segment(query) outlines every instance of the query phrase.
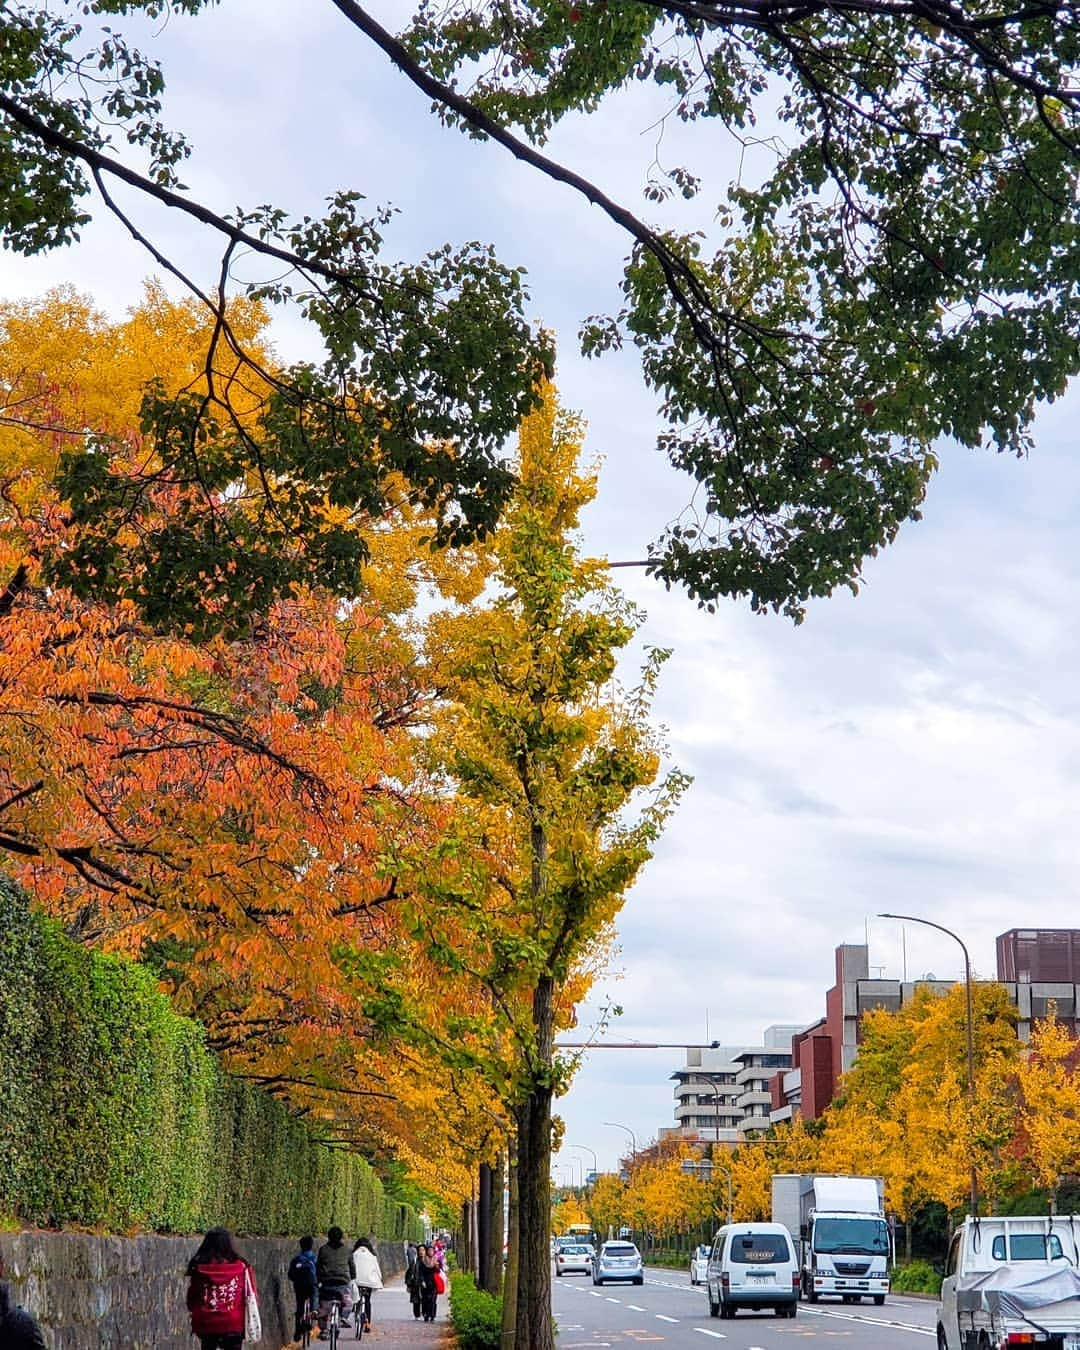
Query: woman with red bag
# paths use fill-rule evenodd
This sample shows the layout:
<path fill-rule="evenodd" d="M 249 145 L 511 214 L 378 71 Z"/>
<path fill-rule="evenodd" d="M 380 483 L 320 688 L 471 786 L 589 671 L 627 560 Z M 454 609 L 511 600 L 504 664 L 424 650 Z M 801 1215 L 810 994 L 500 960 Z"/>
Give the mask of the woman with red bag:
<path fill-rule="evenodd" d="M 199 1338 L 202 1350 L 240 1350 L 245 1337 L 248 1302 L 257 1300 L 252 1268 L 236 1249 L 230 1232 L 223 1227 L 209 1230 L 187 1268 L 189 1282 L 187 1301 L 193 1334 Z"/>
<path fill-rule="evenodd" d="M 421 1245 L 418 1250 L 417 1273 L 420 1293 L 421 1311 L 425 1321 L 434 1321 L 437 1313 L 437 1300 L 439 1292 L 445 1292 L 445 1279 L 433 1246 Z M 438 1289 L 441 1282 L 442 1290 Z"/>

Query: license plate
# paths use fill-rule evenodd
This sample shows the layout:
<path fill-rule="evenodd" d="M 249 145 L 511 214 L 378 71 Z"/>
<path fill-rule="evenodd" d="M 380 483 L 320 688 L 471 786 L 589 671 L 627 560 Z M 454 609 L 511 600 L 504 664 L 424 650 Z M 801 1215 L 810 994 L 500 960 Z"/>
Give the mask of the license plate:
<path fill-rule="evenodd" d="M 776 1278 L 772 1275 L 749 1275 L 747 1278 L 748 1282 L 757 1285 L 773 1284 Z"/>

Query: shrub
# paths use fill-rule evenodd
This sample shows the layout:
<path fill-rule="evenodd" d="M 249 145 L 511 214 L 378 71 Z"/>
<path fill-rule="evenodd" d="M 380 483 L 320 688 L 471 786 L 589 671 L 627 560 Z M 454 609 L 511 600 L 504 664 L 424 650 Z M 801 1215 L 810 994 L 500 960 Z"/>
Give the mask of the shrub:
<path fill-rule="evenodd" d="M 450 1293 L 452 1321 L 460 1350 L 499 1350 L 501 1331 L 502 1303 L 501 1299 L 485 1291 L 477 1289 L 472 1274 L 459 1271 L 452 1273 Z"/>
<path fill-rule="evenodd" d="M 253 1235 L 318 1231 L 335 1221 L 349 1232 L 374 1232 L 384 1239 L 420 1237 L 420 1226 L 413 1210 L 388 1199 L 368 1162 L 356 1154 L 325 1148 L 275 1097 L 226 1072 L 207 1049 L 201 1026 L 175 1013 L 149 970 L 128 961 L 87 951 L 66 937 L 58 925 L 30 912 L 19 890 L 0 875 L 0 1213 L 40 1226 L 88 1225 L 116 1232 L 144 1230 L 192 1232 L 219 1224 Z"/>
<path fill-rule="evenodd" d="M 891 1280 L 891 1288 L 897 1292 L 936 1294 L 940 1292 L 942 1277 L 927 1260 L 915 1260 L 909 1263 L 897 1265 L 892 1271 Z"/>

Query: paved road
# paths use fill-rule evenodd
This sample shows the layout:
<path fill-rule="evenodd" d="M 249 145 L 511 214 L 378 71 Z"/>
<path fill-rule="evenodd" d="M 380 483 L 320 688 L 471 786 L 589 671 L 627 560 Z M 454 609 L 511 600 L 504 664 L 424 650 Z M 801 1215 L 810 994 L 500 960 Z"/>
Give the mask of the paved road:
<path fill-rule="evenodd" d="M 935 1304 L 929 1301 L 892 1296 L 883 1307 L 821 1303 L 811 1307 L 801 1302 L 796 1320 L 778 1319 L 770 1313 L 756 1314 L 741 1312 L 731 1321 L 710 1318 L 704 1289 L 690 1286 L 687 1274 L 648 1268 L 644 1286 L 608 1285 L 595 1289 L 587 1276 L 553 1278 L 553 1309 L 559 1328 L 559 1350 L 584 1350 L 650 1344 L 668 1350 L 703 1350 L 711 1343 L 723 1343 L 725 1350 L 808 1350 L 811 1338 L 824 1350 L 829 1345 L 841 1350 L 933 1350 Z"/>

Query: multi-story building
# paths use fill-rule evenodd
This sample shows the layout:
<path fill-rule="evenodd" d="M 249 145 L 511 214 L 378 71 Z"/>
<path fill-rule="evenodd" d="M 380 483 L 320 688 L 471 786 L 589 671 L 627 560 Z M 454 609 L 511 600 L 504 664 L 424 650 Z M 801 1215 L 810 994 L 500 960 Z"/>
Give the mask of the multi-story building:
<path fill-rule="evenodd" d="M 715 1045 L 709 1048 L 689 1047 L 686 1051 L 686 1063 L 670 1075 L 675 1084 L 675 1127 L 660 1130 L 661 1139 L 684 1138 L 734 1145 L 755 1129 L 768 1128 L 770 1101 L 769 1079 L 777 1070 L 791 1065 L 791 1037 L 800 1029 L 795 1026 L 771 1026 L 765 1031 L 761 1045 L 752 1047 Z"/>
<path fill-rule="evenodd" d="M 841 1076 L 849 1070 L 857 1057 L 860 1021 L 866 1012 L 879 1007 L 895 1011 L 910 1002 L 919 986 L 946 993 L 955 983 L 931 978 L 918 981 L 870 979 L 868 947 L 860 944 L 845 944 L 836 948 L 836 983 L 825 994 L 825 1016 L 793 1036 L 791 1068 L 773 1073 L 770 1079 L 770 1121 L 776 1123 L 799 1115 L 808 1120 L 819 1116 L 832 1100 Z M 1048 1015 L 1052 1008 L 1074 1035 L 1080 1022 L 1080 930 L 1013 930 L 997 938 L 997 977 L 1018 1009 L 1017 1034 L 1023 1042 L 1029 1038 L 1032 1022 Z"/>

